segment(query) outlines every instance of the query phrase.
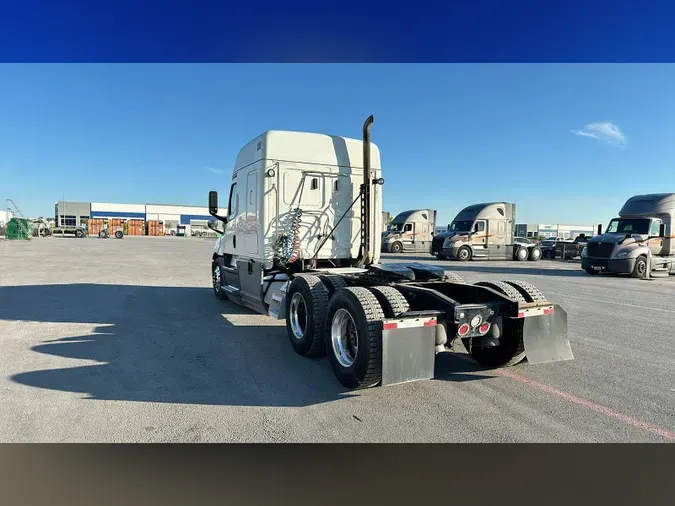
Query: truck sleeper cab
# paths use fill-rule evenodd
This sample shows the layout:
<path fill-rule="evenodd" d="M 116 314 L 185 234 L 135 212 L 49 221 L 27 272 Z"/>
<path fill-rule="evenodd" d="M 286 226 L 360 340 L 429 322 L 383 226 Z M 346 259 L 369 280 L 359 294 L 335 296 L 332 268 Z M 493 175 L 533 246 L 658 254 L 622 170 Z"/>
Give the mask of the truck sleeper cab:
<path fill-rule="evenodd" d="M 471 205 L 460 211 L 450 225 L 445 233 L 437 235 L 432 242 L 430 253 L 440 259 L 456 259 L 462 261 L 467 261 L 473 259 L 536 261 L 541 258 L 542 252 L 538 245 L 533 243 L 520 243 L 515 240 L 515 204 L 504 202 L 492 202 Z"/>
<path fill-rule="evenodd" d="M 399 253 L 405 252 L 424 253 L 428 252 L 436 229 L 436 210 L 428 209 L 412 210 L 401 212 L 393 219 L 382 238 L 382 252 Z"/>
<path fill-rule="evenodd" d="M 581 266 L 589 275 L 604 272 L 616 274 L 627 274 L 641 279 L 649 276 L 675 274 L 675 255 L 673 251 L 673 221 L 675 214 L 675 193 L 637 195 L 629 198 L 619 212 L 619 216 L 611 220 L 604 234 L 599 230 L 597 235 L 588 241 L 581 254 Z"/>
<path fill-rule="evenodd" d="M 379 151 L 368 139 L 372 116 L 364 123 L 363 140 L 301 132 L 268 131 L 247 144 L 238 154 L 230 187 L 226 216 L 220 216 L 217 191 L 209 192 L 209 213 L 225 224 L 211 256 L 212 290 L 217 299 L 227 299 L 275 318 L 285 320 L 288 339 L 297 354 L 307 357 L 326 353 L 336 377 L 346 388 L 364 388 L 433 378 L 436 352 L 448 351 L 452 342 L 459 338 L 474 359 L 489 367 L 513 365 L 527 359 L 531 364 L 574 359 L 567 338 L 566 312 L 548 300 L 532 284 L 517 281 L 466 283 L 457 275 L 434 266 L 411 263 L 380 264 L 382 229 L 382 184 Z"/>

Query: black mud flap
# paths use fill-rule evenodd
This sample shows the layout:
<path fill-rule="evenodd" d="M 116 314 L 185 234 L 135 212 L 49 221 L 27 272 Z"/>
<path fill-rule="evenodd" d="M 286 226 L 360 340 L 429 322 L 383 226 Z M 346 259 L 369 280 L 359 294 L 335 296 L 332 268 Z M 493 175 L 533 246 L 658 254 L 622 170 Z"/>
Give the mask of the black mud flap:
<path fill-rule="evenodd" d="M 540 364 L 561 361 L 574 360 L 568 335 L 567 324 L 567 314 L 560 306 L 553 304 L 550 309 L 540 314 L 523 317 L 523 342 L 528 363 L 533 364 Z"/>

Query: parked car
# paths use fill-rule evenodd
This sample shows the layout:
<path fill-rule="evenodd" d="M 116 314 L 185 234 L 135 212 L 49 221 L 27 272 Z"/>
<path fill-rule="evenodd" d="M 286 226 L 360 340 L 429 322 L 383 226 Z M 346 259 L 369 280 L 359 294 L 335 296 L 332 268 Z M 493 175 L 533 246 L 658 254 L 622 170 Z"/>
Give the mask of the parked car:
<path fill-rule="evenodd" d="M 547 239 L 541 242 L 540 246 L 542 250 L 542 256 L 547 259 L 553 259 L 557 258 L 566 259 L 570 259 L 581 256 L 581 252 L 588 241 L 589 237 L 582 234 L 573 240 L 560 238 Z"/>
<path fill-rule="evenodd" d="M 531 244 L 537 244 L 537 241 L 530 239 L 522 237 L 514 237 L 514 243 L 519 244 L 526 244 L 524 245 Z"/>

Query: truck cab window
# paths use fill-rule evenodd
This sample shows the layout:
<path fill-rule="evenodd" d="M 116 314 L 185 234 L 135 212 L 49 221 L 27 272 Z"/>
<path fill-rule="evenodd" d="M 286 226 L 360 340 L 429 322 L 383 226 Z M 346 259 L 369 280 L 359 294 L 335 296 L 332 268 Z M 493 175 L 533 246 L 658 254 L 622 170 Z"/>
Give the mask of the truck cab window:
<path fill-rule="evenodd" d="M 412 231 L 412 224 L 406 224 L 404 228 L 404 232 L 407 232 Z"/>
<path fill-rule="evenodd" d="M 233 206 L 233 197 L 235 196 L 236 192 L 236 188 L 237 182 L 233 183 L 230 189 L 230 193 L 228 201 L 228 214 L 230 218 L 236 216 L 236 210 Z M 237 197 L 236 207 L 238 207 L 238 194 Z"/>
<path fill-rule="evenodd" d="M 485 222 L 483 221 L 479 221 L 475 223 L 474 228 L 474 232 L 483 232 L 485 229 Z"/>
<path fill-rule="evenodd" d="M 649 235 L 652 236 L 658 236 L 660 231 L 660 225 L 662 224 L 662 220 L 658 219 L 657 219 L 652 222 L 652 223 Z"/>
<path fill-rule="evenodd" d="M 318 178 L 312 178 L 311 183 L 311 190 L 317 190 L 318 188 Z"/>

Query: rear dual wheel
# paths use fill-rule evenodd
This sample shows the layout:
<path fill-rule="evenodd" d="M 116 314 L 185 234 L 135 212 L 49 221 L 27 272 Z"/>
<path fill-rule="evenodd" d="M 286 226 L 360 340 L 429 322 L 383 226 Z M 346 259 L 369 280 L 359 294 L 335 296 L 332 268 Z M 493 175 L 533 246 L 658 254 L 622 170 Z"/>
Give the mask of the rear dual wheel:
<path fill-rule="evenodd" d="M 286 326 L 290 342 L 296 352 L 301 356 L 310 357 L 322 354 L 325 350 L 323 337 L 324 333 L 324 323 L 329 296 L 328 290 L 317 276 L 300 274 L 294 278 L 289 287 L 286 297 Z"/>
<path fill-rule="evenodd" d="M 392 286 L 360 287 L 348 287 L 340 276 L 318 276 L 301 274 L 293 280 L 286 295 L 287 305 L 286 327 L 291 343 L 297 353 L 307 357 L 327 353 L 334 375 L 342 385 L 353 390 L 372 387 L 380 383 L 382 376 L 382 346 L 381 319 L 396 317 L 409 310 L 409 304 L 403 295 Z"/>
<path fill-rule="evenodd" d="M 480 346 L 480 341 L 475 341 L 468 339 L 463 339 L 462 341 L 468 353 L 481 365 L 490 368 L 514 366 L 526 359 L 523 337 L 523 319 L 515 319 L 503 318 L 496 346 Z M 545 302 L 546 298 L 540 290 L 530 283 L 518 280 L 508 280 L 504 281 L 484 281 L 475 283 L 476 286 L 483 286 L 494 290 L 519 303 Z"/>
<path fill-rule="evenodd" d="M 531 248 L 529 252 L 528 260 L 533 261 L 537 261 L 541 259 L 542 255 L 542 251 L 539 247 L 535 246 L 536 247 Z"/>
<path fill-rule="evenodd" d="M 351 389 L 357 389 L 373 387 L 380 383 L 382 376 L 382 338 L 380 321 L 386 316 L 375 294 L 364 287 L 348 287 L 337 291 L 330 300 L 326 317 L 326 348 L 333 372 L 342 385 Z"/>

